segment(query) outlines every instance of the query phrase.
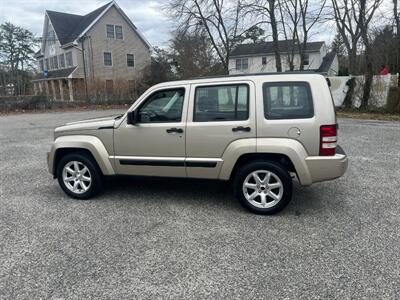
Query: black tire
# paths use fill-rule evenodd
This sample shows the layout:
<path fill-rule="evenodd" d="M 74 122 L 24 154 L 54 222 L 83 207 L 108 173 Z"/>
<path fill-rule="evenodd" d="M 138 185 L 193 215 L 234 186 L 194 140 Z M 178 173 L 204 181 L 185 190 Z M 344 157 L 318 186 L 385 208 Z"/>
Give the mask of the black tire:
<path fill-rule="evenodd" d="M 85 153 L 78 152 L 74 153 L 68 154 L 61 158 L 61 159 L 57 165 L 56 173 L 59 184 L 65 193 L 71 197 L 75 199 L 84 200 L 89 199 L 93 197 L 102 191 L 103 187 L 103 176 L 101 171 L 97 164 L 91 156 Z M 88 168 L 89 172 L 90 172 L 91 182 L 88 190 L 82 193 L 76 193 L 72 191 L 68 188 L 64 182 L 63 177 L 63 169 L 68 163 L 75 161 L 79 162 Z"/>
<path fill-rule="evenodd" d="M 234 184 L 234 192 L 237 199 L 238 199 L 242 206 L 254 213 L 258 214 L 269 215 L 276 214 L 286 207 L 291 200 L 293 185 L 291 177 L 289 173 L 283 166 L 278 163 L 270 161 L 254 161 L 242 166 L 238 171 L 235 177 Z M 275 204 L 273 204 L 274 200 L 268 195 L 267 200 L 271 207 L 260 207 L 254 205 L 247 200 L 243 188 L 244 180 L 255 171 L 266 171 L 271 172 L 278 177 L 282 184 L 283 190 L 281 199 Z M 261 197 L 257 195 L 254 201 L 259 201 L 261 206 Z M 276 194 L 276 189 L 271 190 Z M 277 181 L 271 183 L 279 183 Z M 268 191 L 264 192 L 268 194 Z M 271 179 L 272 181 L 276 179 Z"/>

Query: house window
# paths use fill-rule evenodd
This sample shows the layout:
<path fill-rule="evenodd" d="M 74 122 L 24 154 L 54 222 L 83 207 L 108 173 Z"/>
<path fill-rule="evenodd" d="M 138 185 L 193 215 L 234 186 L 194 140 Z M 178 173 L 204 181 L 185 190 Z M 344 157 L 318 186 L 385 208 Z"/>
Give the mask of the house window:
<path fill-rule="evenodd" d="M 104 65 L 108 66 L 112 66 L 112 54 L 109 52 L 104 52 Z"/>
<path fill-rule="evenodd" d="M 51 59 L 53 59 L 53 63 L 54 69 L 58 69 L 58 58 L 59 57 L 55 56 Z"/>
<path fill-rule="evenodd" d="M 130 67 L 134 67 L 134 55 L 132 54 L 127 54 L 127 66 Z"/>
<path fill-rule="evenodd" d="M 314 117 L 313 100 L 309 84 L 305 82 L 281 82 L 277 83 L 263 83 L 263 95 L 264 115 L 266 119 L 289 119 L 310 118 Z"/>
<path fill-rule="evenodd" d="M 107 38 L 111 38 L 114 39 L 115 37 L 114 25 L 107 24 L 106 26 Z"/>
<path fill-rule="evenodd" d="M 58 56 L 59 63 L 59 67 L 61 68 L 65 68 L 65 56 L 66 55 L 62 54 Z"/>
<path fill-rule="evenodd" d="M 52 30 L 51 29 L 48 33 L 47 38 L 47 43 L 48 45 L 52 45 L 55 44 L 55 32 Z"/>
<path fill-rule="evenodd" d="M 122 41 L 123 37 L 122 26 L 117 26 L 116 24 L 115 29 L 115 33 L 116 39 L 121 39 Z"/>
<path fill-rule="evenodd" d="M 49 70 L 49 59 L 45 59 L 45 66 L 46 70 Z"/>
<path fill-rule="evenodd" d="M 44 71 L 44 64 L 43 60 L 39 60 L 39 67 L 40 71 Z"/>
<path fill-rule="evenodd" d="M 50 64 L 50 70 L 53 70 L 54 68 L 54 62 L 53 57 L 51 57 L 49 58 Z"/>
<path fill-rule="evenodd" d="M 72 52 L 68 52 L 65 54 L 66 60 L 66 66 L 68 67 L 72 67 L 73 65 L 73 63 Z"/>
<path fill-rule="evenodd" d="M 200 122 L 230 121 L 237 120 L 247 120 L 249 115 L 249 98 L 248 85 L 244 84 L 239 84 L 235 85 L 208 86 L 196 88 L 195 96 L 194 122 Z"/>
<path fill-rule="evenodd" d="M 265 65 L 263 66 L 267 65 L 267 57 L 262 57 L 262 65 Z"/>
<path fill-rule="evenodd" d="M 236 69 L 240 70 L 247 69 L 248 69 L 248 58 L 238 58 L 240 59 L 236 59 Z"/>
<path fill-rule="evenodd" d="M 305 66 L 309 65 L 309 53 L 304 53 L 303 58 L 303 65 Z"/>

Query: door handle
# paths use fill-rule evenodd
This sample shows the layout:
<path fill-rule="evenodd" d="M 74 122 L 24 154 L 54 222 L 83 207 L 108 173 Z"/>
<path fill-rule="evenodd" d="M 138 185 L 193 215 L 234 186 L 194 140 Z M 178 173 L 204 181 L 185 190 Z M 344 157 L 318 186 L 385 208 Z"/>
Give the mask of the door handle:
<path fill-rule="evenodd" d="M 242 131 L 246 132 L 250 132 L 251 130 L 251 128 L 249 127 L 237 126 L 239 127 L 232 128 L 232 131 L 235 132 Z"/>
<path fill-rule="evenodd" d="M 168 128 L 170 129 L 166 129 L 166 132 L 170 134 L 173 133 L 183 133 L 183 129 L 179 128 Z"/>

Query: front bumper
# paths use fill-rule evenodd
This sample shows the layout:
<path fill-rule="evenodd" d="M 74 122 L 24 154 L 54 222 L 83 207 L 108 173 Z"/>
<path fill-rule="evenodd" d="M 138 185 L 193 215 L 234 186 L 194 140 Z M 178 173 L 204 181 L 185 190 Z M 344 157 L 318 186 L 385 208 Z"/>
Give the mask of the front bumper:
<path fill-rule="evenodd" d="M 312 183 L 330 180 L 341 177 L 346 171 L 348 166 L 348 160 L 347 156 L 343 150 L 339 145 L 334 156 L 312 156 L 305 158 L 305 159 L 311 179 Z"/>

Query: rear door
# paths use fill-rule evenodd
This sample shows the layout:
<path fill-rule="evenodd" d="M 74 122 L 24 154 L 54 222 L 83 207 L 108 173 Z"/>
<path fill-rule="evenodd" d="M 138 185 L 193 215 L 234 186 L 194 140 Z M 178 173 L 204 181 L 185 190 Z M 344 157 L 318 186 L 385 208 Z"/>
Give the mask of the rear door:
<path fill-rule="evenodd" d="M 188 177 L 211 178 L 217 178 L 223 162 L 222 157 L 227 147 L 236 140 L 256 137 L 255 91 L 255 89 L 253 81 L 236 81 L 227 83 L 210 83 L 192 84 L 190 91 L 190 98 L 188 112 L 188 120 L 186 126 L 186 169 Z"/>
<path fill-rule="evenodd" d="M 259 97 L 263 100 L 258 102 L 257 114 L 258 138 L 264 137 L 289 138 L 299 141 L 306 149 L 309 155 L 318 155 L 319 147 L 319 126 L 316 126 L 315 108 L 313 99 L 314 92 L 312 88 L 312 81 L 306 80 L 298 80 L 298 78 L 293 78 L 293 80 L 289 80 L 288 75 L 277 77 L 264 77 L 264 81 L 259 83 L 262 88 L 258 91 Z"/>

